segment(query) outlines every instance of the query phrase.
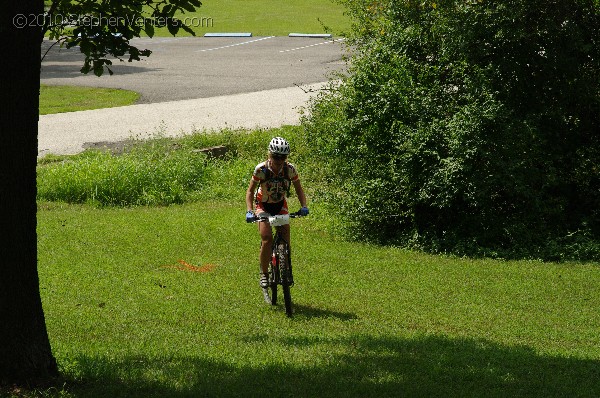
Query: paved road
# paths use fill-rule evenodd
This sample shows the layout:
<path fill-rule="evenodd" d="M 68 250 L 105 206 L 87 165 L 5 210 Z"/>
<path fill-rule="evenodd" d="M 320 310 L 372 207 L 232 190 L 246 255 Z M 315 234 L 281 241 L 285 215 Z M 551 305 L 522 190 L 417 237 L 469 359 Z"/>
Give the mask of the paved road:
<path fill-rule="evenodd" d="M 123 141 L 131 138 L 144 139 L 157 135 L 166 136 L 178 136 L 195 132 L 217 130 L 224 128 L 267 128 L 299 124 L 299 110 L 323 85 L 316 84 L 299 87 L 276 89 L 214 97 L 156 103 L 41 116 L 39 124 L 38 147 L 38 157 L 50 154 L 74 154 L 82 151 L 87 147 L 93 147 L 100 143 L 109 143 Z"/>
<path fill-rule="evenodd" d="M 45 84 L 94 86 L 129 89 L 141 93 L 140 103 L 149 103 L 210 97 L 259 91 L 327 81 L 332 73 L 343 70 L 343 42 L 322 39 L 278 37 L 214 38 L 194 37 L 143 39 L 131 40 L 140 49 L 150 48 L 153 52 L 151 56 L 141 61 L 125 62 L 114 61 L 113 76 L 82 75 L 79 71 L 83 59 L 78 49 L 60 49 L 56 46 L 49 52 L 42 64 L 41 81 Z M 43 46 L 44 50 L 50 45 L 46 42 Z"/>
<path fill-rule="evenodd" d="M 344 51 L 342 42 L 319 39 L 278 37 L 257 37 L 253 38 L 172 38 L 140 39 L 132 41 L 140 48 L 149 48 L 154 51 L 150 57 L 139 62 L 115 62 L 113 76 L 82 75 L 79 71 L 82 64 L 82 57 L 78 50 L 52 48 L 42 64 L 41 80 L 43 84 L 92 86 L 129 89 L 142 94 L 139 104 L 132 106 L 41 116 L 39 124 L 38 155 L 76 153 L 99 142 L 112 142 L 125 140 L 132 137 L 145 138 L 157 133 L 167 136 L 188 134 L 196 130 L 213 130 L 227 127 L 236 128 L 275 127 L 299 122 L 299 111 L 322 86 L 319 82 L 327 81 L 332 74 L 343 69 L 345 65 L 342 59 Z M 44 52 L 50 43 L 43 43 Z"/>

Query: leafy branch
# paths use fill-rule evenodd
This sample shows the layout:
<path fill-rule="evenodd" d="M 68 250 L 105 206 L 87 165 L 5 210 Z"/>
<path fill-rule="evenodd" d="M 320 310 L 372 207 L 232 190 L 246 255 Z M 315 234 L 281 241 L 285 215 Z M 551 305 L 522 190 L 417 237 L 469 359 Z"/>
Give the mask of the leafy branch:
<path fill-rule="evenodd" d="M 112 75 L 112 71 L 109 66 L 113 64 L 109 57 L 113 57 L 123 61 L 123 57 L 128 56 L 128 62 L 137 61 L 142 57 L 148 57 L 152 52 L 148 49 L 140 49 L 130 43 L 131 39 L 145 34 L 150 37 L 154 36 L 155 28 L 166 28 L 174 37 L 181 29 L 190 34 L 195 35 L 193 30 L 175 16 L 181 13 L 193 12 L 203 4 L 198 0 L 143 0 L 126 0 L 117 2 L 106 0 L 53 0 L 44 17 L 44 22 L 40 29 L 42 38 L 46 36 L 56 41 L 52 46 L 59 44 L 68 48 L 78 47 L 85 57 L 81 72 L 86 74 L 91 71 L 98 76 L 103 75 L 105 69 Z"/>

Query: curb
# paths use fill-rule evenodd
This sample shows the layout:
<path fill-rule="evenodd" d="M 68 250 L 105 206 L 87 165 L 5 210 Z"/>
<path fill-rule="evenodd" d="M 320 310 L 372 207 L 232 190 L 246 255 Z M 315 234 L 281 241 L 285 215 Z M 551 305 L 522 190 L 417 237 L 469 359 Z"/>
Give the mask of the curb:
<path fill-rule="evenodd" d="M 205 33 L 202 37 L 253 37 L 253 34 L 249 32 L 240 32 L 236 33 L 222 32 L 217 32 L 215 33 Z M 333 34 L 308 33 L 289 33 L 288 37 L 314 38 L 331 39 Z"/>
<path fill-rule="evenodd" d="M 295 37 L 322 38 L 332 38 L 332 35 L 330 34 L 314 34 L 296 33 L 289 33 L 288 37 Z"/>

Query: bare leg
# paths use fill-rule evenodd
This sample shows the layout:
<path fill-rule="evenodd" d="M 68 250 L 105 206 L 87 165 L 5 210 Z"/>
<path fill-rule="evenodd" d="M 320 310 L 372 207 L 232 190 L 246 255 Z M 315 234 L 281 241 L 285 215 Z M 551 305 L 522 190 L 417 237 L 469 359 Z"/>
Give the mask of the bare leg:
<path fill-rule="evenodd" d="M 258 223 L 259 230 L 261 237 L 260 260 L 260 264 L 261 272 L 265 274 L 268 272 L 268 265 L 270 261 L 272 252 L 272 230 L 270 225 L 267 221 Z"/>
<path fill-rule="evenodd" d="M 260 264 L 262 274 L 268 272 L 268 266 L 271 259 L 272 251 L 272 245 L 273 241 L 272 236 L 272 230 L 270 224 L 262 221 L 259 225 L 259 229 L 261 237 Z M 290 229 L 289 225 L 285 225 L 277 228 L 280 228 L 284 238 L 289 244 L 290 240 Z"/>

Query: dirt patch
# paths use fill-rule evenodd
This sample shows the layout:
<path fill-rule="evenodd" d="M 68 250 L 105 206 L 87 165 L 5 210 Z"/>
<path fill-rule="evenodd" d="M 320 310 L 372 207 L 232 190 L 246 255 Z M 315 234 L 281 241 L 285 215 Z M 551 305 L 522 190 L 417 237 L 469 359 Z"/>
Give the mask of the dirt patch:
<path fill-rule="evenodd" d="M 87 142 L 83 144 L 84 151 L 89 149 L 109 152 L 114 155 L 120 155 L 128 151 L 135 146 L 140 144 L 140 141 L 130 140 L 123 141 L 116 141 L 112 142 L 108 141 L 92 142 Z M 191 153 L 202 153 L 206 155 L 210 158 L 220 159 L 225 158 L 229 150 L 225 145 L 211 147 L 198 149 L 193 149 Z M 178 149 L 179 145 L 175 144 L 172 149 Z"/>
<path fill-rule="evenodd" d="M 119 155 L 122 154 L 135 145 L 135 141 L 131 140 L 127 140 L 123 141 L 119 141 L 113 142 L 108 141 L 92 142 L 85 142 L 83 145 L 84 150 L 90 149 L 109 152 L 115 155 Z"/>
<path fill-rule="evenodd" d="M 185 271 L 194 272 L 200 272 L 202 273 L 212 271 L 215 267 L 216 269 L 216 265 L 212 264 L 205 264 L 202 266 L 196 266 L 188 263 L 183 260 L 178 260 L 179 265 L 166 265 L 162 267 L 165 268 L 172 268 Z"/>

